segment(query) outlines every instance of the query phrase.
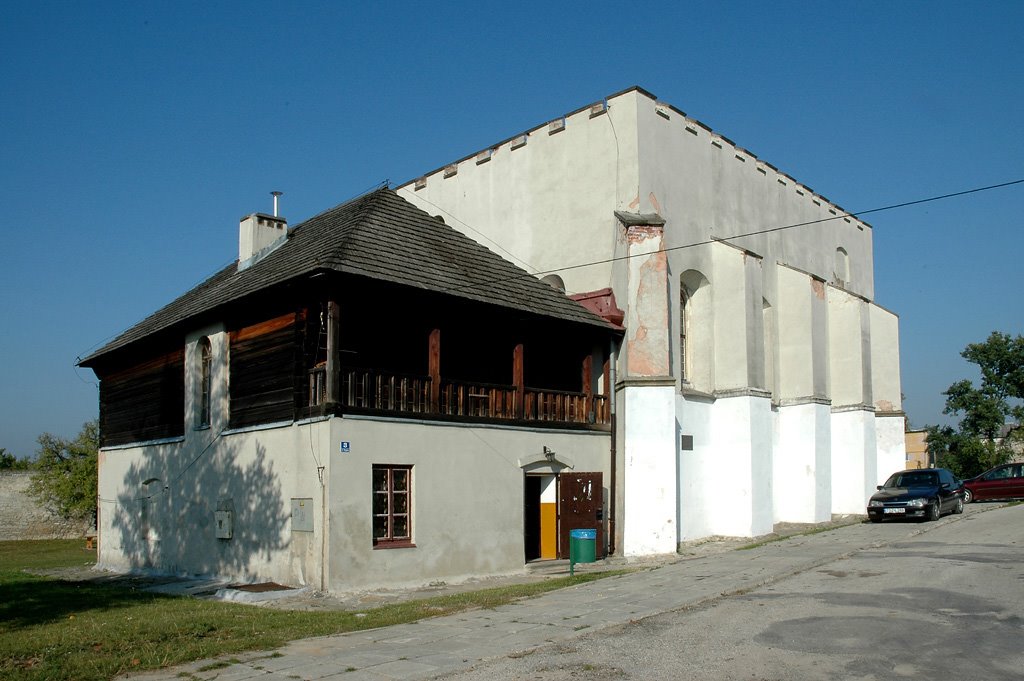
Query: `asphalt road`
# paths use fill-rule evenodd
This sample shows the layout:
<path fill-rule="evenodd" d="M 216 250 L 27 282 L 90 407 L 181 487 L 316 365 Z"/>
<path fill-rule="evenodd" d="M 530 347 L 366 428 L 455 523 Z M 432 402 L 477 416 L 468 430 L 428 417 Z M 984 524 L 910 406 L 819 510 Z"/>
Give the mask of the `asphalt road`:
<path fill-rule="evenodd" d="M 1024 679 L 1024 524 L 1021 520 L 1024 507 L 993 508 L 974 503 L 965 514 L 926 533 L 885 545 L 907 529 L 890 523 L 871 526 L 881 540 L 879 546 L 745 594 L 723 598 L 703 608 L 665 613 L 542 648 L 520 656 L 494 660 L 445 678 L 469 681 L 535 680 L 539 681 L 645 679 L 786 680 L 853 679 L 866 681 L 888 679 Z"/>

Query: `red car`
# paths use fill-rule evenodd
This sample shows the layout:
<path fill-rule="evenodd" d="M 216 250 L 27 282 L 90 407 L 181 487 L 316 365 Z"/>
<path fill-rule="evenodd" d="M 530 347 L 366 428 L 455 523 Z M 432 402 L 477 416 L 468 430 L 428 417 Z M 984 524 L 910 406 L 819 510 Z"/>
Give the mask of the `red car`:
<path fill-rule="evenodd" d="M 974 478 L 964 481 L 964 502 L 996 499 L 1024 498 L 1024 463 L 1011 463 L 998 466 Z"/>

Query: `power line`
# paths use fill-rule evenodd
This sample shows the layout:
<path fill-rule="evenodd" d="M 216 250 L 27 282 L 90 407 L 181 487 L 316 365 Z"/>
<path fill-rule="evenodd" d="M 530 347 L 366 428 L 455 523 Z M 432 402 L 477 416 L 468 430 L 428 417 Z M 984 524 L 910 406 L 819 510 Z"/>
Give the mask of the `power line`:
<path fill-rule="evenodd" d="M 1024 183 L 1024 178 L 1001 183 L 914 200 L 853 212 L 844 212 L 825 218 L 752 231 L 732 236 L 716 238 L 665 248 L 661 252 L 675 251 L 765 234 L 849 218 L 916 205 L 1007 187 Z M 611 263 L 637 257 L 629 254 L 615 257 L 540 271 L 528 276 L 540 276 Z M 504 283 L 506 279 L 480 281 L 448 290 L 458 291 L 477 286 Z"/>

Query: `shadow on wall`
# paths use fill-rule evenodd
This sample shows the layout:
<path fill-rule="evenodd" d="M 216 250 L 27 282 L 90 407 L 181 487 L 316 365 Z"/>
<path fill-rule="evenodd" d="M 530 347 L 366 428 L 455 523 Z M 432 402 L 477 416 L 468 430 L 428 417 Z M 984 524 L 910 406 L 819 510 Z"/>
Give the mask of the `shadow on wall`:
<path fill-rule="evenodd" d="M 126 472 L 116 506 L 100 511 L 114 514 L 108 525 L 115 534 L 111 545 L 120 544 L 125 560 L 132 569 L 153 570 L 170 574 L 213 575 L 245 580 L 258 578 L 268 572 L 275 553 L 289 544 L 284 532 L 289 516 L 272 460 L 268 460 L 266 448 L 258 442 L 248 447 L 241 447 L 218 436 L 198 455 L 156 447 L 149 448 Z"/>

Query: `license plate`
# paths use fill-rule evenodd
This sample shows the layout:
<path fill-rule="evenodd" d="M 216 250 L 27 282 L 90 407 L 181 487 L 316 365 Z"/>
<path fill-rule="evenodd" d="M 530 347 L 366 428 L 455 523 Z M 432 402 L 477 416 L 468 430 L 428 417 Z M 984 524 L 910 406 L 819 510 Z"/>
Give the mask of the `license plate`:
<path fill-rule="evenodd" d="M 885 508 L 883 512 L 886 514 L 905 514 L 905 508 Z"/>

